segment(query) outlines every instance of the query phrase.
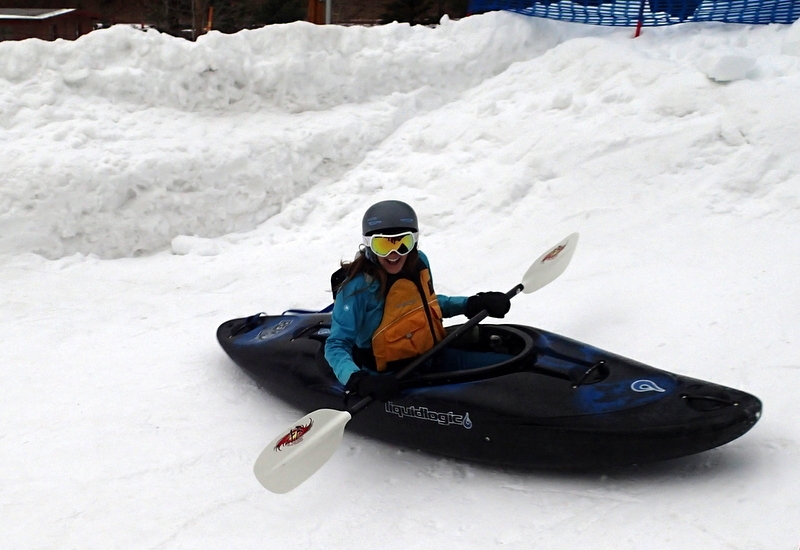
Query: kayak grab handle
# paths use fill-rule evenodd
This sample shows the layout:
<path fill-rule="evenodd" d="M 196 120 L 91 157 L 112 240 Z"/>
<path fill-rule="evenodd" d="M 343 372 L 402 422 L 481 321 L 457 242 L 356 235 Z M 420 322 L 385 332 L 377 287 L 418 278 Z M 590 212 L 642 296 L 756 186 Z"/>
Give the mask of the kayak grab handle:
<path fill-rule="evenodd" d="M 291 340 L 293 341 L 308 333 L 313 332 L 324 326 L 328 327 L 331 325 L 320 320 L 320 322 L 313 324 L 301 327 L 297 329 L 292 333 Z"/>
<path fill-rule="evenodd" d="M 729 399 L 723 397 L 719 397 L 708 395 L 698 395 L 682 394 L 681 398 L 690 402 L 693 401 L 703 401 L 722 406 L 739 406 L 739 402 Z"/>
<path fill-rule="evenodd" d="M 259 313 L 248 317 L 240 324 L 231 330 L 227 338 L 233 338 L 240 335 L 254 330 L 262 325 L 268 315 L 263 312 Z M 235 320 L 228 323 L 231 325 L 235 324 Z"/>
<path fill-rule="evenodd" d="M 608 377 L 609 371 L 605 360 L 600 360 L 593 365 L 588 369 L 587 369 L 583 375 L 572 387 L 576 389 L 581 386 L 586 382 L 590 375 L 597 373 L 599 378 L 592 380 L 591 384 Z"/>

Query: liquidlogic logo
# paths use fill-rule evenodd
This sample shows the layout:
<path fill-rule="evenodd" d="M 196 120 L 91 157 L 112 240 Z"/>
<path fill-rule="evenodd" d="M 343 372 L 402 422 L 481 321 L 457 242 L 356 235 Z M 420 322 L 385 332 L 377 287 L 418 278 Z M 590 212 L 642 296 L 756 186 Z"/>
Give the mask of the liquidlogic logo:
<path fill-rule="evenodd" d="M 473 424 L 469 417 L 469 413 L 461 414 L 451 412 L 439 412 L 423 407 L 416 407 L 412 406 L 406 407 L 394 404 L 390 401 L 385 403 L 385 412 L 396 415 L 401 418 L 407 417 L 435 422 L 442 426 L 453 425 L 459 425 L 467 429 L 471 429 Z"/>

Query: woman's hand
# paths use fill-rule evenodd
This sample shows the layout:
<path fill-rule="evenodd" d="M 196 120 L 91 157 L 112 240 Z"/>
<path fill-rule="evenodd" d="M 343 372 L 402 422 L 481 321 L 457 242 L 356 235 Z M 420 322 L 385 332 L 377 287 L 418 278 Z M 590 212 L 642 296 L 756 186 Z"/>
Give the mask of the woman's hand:
<path fill-rule="evenodd" d="M 349 394 L 355 394 L 361 397 L 371 396 L 380 401 L 388 401 L 400 392 L 400 385 L 394 374 L 372 374 L 364 370 L 360 370 L 351 375 L 345 387 L 345 391 Z"/>
<path fill-rule="evenodd" d="M 491 292 L 481 292 L 467 299 L 465 315 L 470 319 L 485 309 L 491 317 L 502 318 L 510 309 L 510 300 L 506 294 L 502 292 Z"/>

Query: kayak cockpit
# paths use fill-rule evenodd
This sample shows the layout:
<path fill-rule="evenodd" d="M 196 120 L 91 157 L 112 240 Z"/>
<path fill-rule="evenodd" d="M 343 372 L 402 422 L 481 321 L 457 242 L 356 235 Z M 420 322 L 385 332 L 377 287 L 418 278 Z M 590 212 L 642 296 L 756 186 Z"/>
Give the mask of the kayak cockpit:
<path fill-rule="evenodd" d="M 546 347 L 537 333 L 526 327 L 519 327 L 508 325 L 479 325 L 440 353 L 440 360 L 405 383 L 406 387 L 417 387 L 478 381 L 519 372 L 529 372 L 561 379 L 576 387 L 596 383 L 607 378 L 610 371 L 604 359 L 592 360 L 558 353 Z"/>

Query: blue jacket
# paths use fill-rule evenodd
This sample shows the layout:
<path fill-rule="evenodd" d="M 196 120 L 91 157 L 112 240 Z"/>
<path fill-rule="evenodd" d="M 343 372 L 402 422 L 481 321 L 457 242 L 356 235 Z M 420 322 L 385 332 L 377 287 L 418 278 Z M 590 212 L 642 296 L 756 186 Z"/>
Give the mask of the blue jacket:
<path fill-rule="evenodd" d="M 383 316 L 384 298 L 379 291 L 380 284 L 379 280 L 368 280 L 364 274 L 359 274 L 342 287 L 336 297 L 332 314 L 331 331 L 325 345 L 325 357 L 340 382 L 345 385 L 352 374 L 360 369 L 353 360 L 353 347 L 370 348 L 372 337 L 380 324 Z M 453 297 L 437 294 L 437 299 L 445 318 L 465 313 L 467 297 Z M 420 250 L 419 257 L 430 270 L 430 265 L 426 256 Z"/>

